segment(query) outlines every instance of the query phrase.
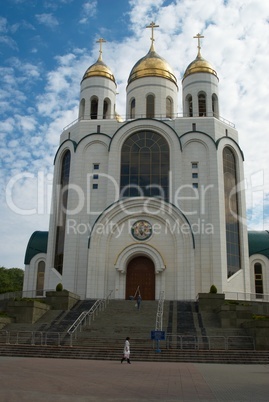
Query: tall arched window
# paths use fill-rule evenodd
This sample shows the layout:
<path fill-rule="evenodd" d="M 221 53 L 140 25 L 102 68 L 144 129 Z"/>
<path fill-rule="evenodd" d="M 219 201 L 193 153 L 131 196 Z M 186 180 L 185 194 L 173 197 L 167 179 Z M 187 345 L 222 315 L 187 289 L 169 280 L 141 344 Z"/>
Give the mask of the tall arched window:
<path fill-rule="evenodd" d="M 130 118 L 133 119 L 135 118 L 135 99 L 132 99 L 130 106 Z"/>
<path fill-rule="evenodd" d="M 37 271 L 36 289 L 36 296 L 43 296 L 44 286 L 45 265 L 45 263 L 44 261 L 40 261 L 38 264 Z"/>
<path fill-rule="evenodd" d="M 155 116 L 155 100 L 153 95 L 148 95 L 146 99 L 146 117 L 149 118 L 154 118 Z"/>
<path fill-rule="evenodd" d="M 173 103 L 171 98 L 169 97 L 167 97 L 166 100 L 166 117 L 168 118 L 172 118 L 173 114 Z"/>
<path fill-rule="evenodd" d="M 132 135 L 124 142 L 121 153 L 121 168 L 120 197 L 134 197 L 139 196 L 158 197 L 167 200 L 169 199 L 169 147 L 167 141 L 160 135 L 151 131 L 141 131 Z"/>
<path fill-rule="evenodd" d="M 108 115 L 109 104 L 107 100 L 104 100 L 103 107 L 103 119 L 107 119 Z"/>
<path fill-rule="evenodd" d="M 193 105 L 192 96 L 190 95 L 188 95 L 186 99 L 187 105 L 187 116 L 189 117 L 193 117 Z"/>
<path fill-rule="evenodd" d="M 219 115 L 218 104 L 218 99 L 216 95 L 214 93 L 212 96 L 212 107 L 213 117 L 217 117 L 218 119 Z"/>
<path fill-rule="evenodd" d="M 81 99 L 80 103 L 79 112 L 79 117 L 80 119 L 84 119 L 85 115 L 85 99 L 83 99 L 85 98 Z"/>
<path fill-rule="evenodd" d="M 262 298 L 263 296 L 263 282 L 262 269 L 262 265 L 259 263 L 255 263 L 254 267 L 255 283 L 255 288 L 256 298 Z"/>
<path fill-rule="evenodd" d="M 98 109 L 98 99 L 96 98 L 92 98 L 91 103 L 90 113 L 91 119 L 97 119 Z"/>
<path fill-rule="evenodd" d="M 70 169 L 70 165 L 71 155 L 69 149 L 64 155 L 62 161 L 61 172 L 60 189 L 59 210 L 57 226 L 55 250 L 54 267 L 61 275 L 63 268 L 64 246 L 65 233 L 66 219 L 66 214 L 68 199 L 68 189 Z"/>
<path fill-rule="evenodd" d="M 202 117 L 206 116 L 206 98 L 205 94 L 202 93 L 198 95 L 198 102 L 199 116 Z"/>
<path fill-rule="evenodd" d="M 223 160 L 224 182 L 225 206 L 226 230 L 227 263 L 227 276 L 229 277 L 235 273 L 241 268 L 240 253 L 239 219 L 238 221 L 239 214 L 239 210 L 237 192 L 236 186 L 237 184 L 237 179 L 236 164 L 235 157 L 232 151 L 229 147 L 225 147 L 223 151 Z"/>

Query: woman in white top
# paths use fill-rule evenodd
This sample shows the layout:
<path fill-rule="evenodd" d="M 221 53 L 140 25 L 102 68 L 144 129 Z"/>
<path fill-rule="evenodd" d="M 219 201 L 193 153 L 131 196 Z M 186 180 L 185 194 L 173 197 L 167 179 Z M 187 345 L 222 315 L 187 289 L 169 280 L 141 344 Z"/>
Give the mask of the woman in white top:
<path fill-rule="evenodd" d="M 121 364 L 124 360 L 127 360 L 127 363 L 130 364 L 131 364 L 130 359 L 130 341 L 129 343 L 130 338 L 128 337 L 126 337 L 123 353 L 123 356 L 121 360 Z"/>

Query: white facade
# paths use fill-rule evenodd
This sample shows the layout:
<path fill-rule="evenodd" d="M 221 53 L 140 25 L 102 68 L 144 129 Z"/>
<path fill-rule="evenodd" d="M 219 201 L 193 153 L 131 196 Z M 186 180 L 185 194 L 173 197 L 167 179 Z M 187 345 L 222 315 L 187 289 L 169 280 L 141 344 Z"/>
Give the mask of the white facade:
<path fill-rule="evenodd" d="M 69 127 L 61 134 L 59 148 L 56 153 L 52 202 L 53 210 L 50 222 L 46 254 L 36 253 L 32 256 L 28 253 L 26 259 L 24 290 L 34 290 L 37 283 L 37 263 L 41 257 L 46 261 L 43 289 L 54 289 L 60 281 L 64 288 L 77 294 L 82 298 L 104 298 L 112 290 L 112 298 L 125 299 L 134 294 L 138 285 L 143 299 L 158 299 L 160 291 L 164 291 L 167 300 L 193 300 L 199 292 L 208 292 L 213 283 L 220 292 L 255 293 L 254 269 L 250 267 L 247 228 L 244 220 L 246 212 L 244 191 L 238 191 L 235 196 L 227 197 L 227 190 L 234 179 L 236 185 L 244 181 L 243 155 L 238 143 L 238 134 L 234 127 L 219 118 L 218 78 L 211 66 L 198 54 L 197 58 L 187 69 L 182 81 L 183 117 L 179 117 L 177 108 L 178 86 L 169 66 L 152 48 L 134 67 L 129 78 L 126 97 L 126 120 L 122 121 L 115 113 L 116 83 L 114 76 L 101 59 L 87 70 L 82 80 L 78 121 Z M 148 186 L 165 183 L 165 197 L 157 198 L 144 193 L 145 186 L 139 187 L 140 196 L 121 196 L 124 180 L 132 187 L 144 180 Z M 263 264 L 268 271 L 268 258 L 263 256 Z M 224 153 L 228 148 L 228 162 L 224 161 Z M 233 212 L 227 215 L 228 201 Z M 151 64 L 146 71 L 144 66 L 149 60 Z M 66 188 L 68 192 L 67 202 L 63 193 Z M 69 151 L 68 162 L 63 161 Z M 263 292 L 269 290 L 265 282 Z M 224 173 L 225 162 L 228 167 Z M 229 156 L 232 160 L 230 167 Z"/>

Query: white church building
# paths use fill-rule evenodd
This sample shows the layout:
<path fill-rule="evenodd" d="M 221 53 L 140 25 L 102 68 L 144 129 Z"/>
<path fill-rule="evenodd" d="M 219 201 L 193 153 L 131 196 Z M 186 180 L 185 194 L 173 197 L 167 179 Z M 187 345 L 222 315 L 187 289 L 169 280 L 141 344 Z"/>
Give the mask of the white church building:
<path fill-rule="evenodd" d="M 207 292 L 214 283 L 219 292 L 234 297 L 260 299 L 269 292 L 269 235 L 267 231 L 247 232 L 245 194 L 242 185 L 244 181 L 243 152 L 239 144 L 238 133 L 234 125 L 221 117 L 221 100 L 218 93 L 219 83 L 217 72 L 201 55 L 200 34 L 195 37 L 198 41 L 198 55 L 190 64 L 186 63 L 186 69 L 180 84 L 168 63 L 155 51 L 154 40 L 155 23 L 150 23 L 152 33 L 149 52 L 136 63 L 130 72 L 126 88 L 126 115 L 123 120 L 116 112 L 117 84 L 113 73 L 102 59 L 102 45 L 104 40 L 100 39 L 99 59 L 87 69 L 81 81 L 78 119 L 62 132 L 55 157 L 51 215 L 48 232 L 35 231 L 30 238 L 25 255 L 24 291 L 32 291 L 39 297 L 46 290 L 55 290 L 58 283 L 81 298 L 104 298 L 111 292 L 113 299 L 128 299 L 139 289 L 143 300 L 156 300 L 162 290 L 167 300 L 195 300 L 198 293 Z M 178 112 L 178 96 L 182 96 L 182 111 Z"/>

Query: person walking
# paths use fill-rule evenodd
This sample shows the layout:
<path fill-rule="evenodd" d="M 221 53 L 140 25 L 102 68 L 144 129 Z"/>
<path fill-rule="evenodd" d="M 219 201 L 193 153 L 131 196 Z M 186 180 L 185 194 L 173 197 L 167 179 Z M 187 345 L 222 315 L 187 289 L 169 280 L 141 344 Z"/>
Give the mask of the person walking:
<path fill-rule="evenodd" d="M 127 363 L 130 364 L 131 364 L 130 359 L 130 338 L 128 337 L 126 337 L 125 343 L 124 345 L 123 356 L 121 360 L 121 364 L 124 360 L 127 360 Z"/>
<path fill-rule="evenodd" d="M 140 292 L 137 298 L 137 309 L 140 310 L 140 306 L 142 301 L 142 296 L 141 298 Z"/>

